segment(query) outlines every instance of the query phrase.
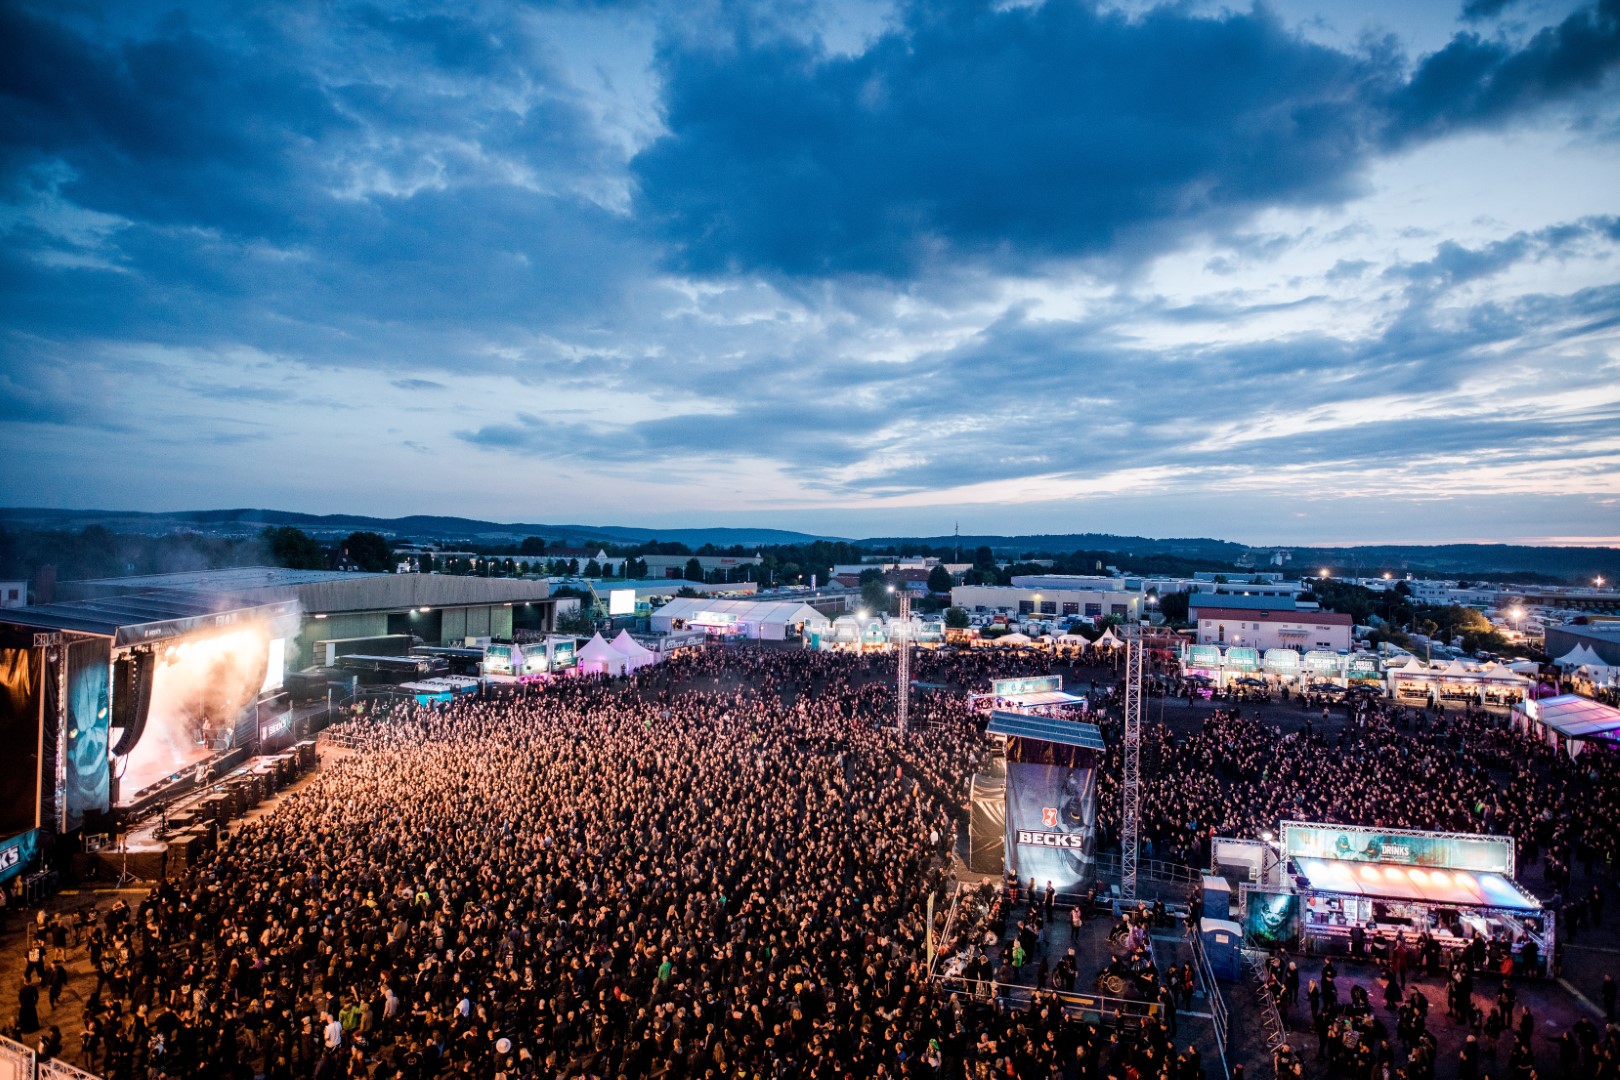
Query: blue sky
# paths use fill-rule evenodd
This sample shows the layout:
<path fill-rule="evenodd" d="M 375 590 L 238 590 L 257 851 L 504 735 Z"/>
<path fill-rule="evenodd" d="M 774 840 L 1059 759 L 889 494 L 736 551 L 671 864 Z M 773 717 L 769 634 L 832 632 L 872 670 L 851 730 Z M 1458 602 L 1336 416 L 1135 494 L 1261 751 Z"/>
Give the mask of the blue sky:
<path fill-rule="evenodd" d="M 0 439 L 6 504 L 150 509 L 230 506 L 672 526 L 751 523 L 837 534 L 1107 531 L 1277 542 L 1620 539 L 1620 0 L 1211 4 L 1040 2 L 653 2 L 162 4 L 75 2 L 0 8 Z"/>

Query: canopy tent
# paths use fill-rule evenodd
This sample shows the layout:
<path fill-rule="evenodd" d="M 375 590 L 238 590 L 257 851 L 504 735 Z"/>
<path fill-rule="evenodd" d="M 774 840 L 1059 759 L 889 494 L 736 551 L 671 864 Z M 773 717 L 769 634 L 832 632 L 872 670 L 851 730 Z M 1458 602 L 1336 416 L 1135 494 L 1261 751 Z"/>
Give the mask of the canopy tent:
<path fill-rule="evenodd" d="M 1388 863 L 1353 863 L 1346 861 L 1319 859 L 1300 859 L 1295 863 L 1313 890 L 1397 901 L 1412 901 L 1442 905 L 1528 912 L 1540 911 L 1542 905 L 1510 879 L 1499 874 L 1425 868 Z"/>
<path fill-rule="evenodd" d="M 614 675 L 624 675 L 627 665 L 627 657 L 607 643 L 598 631 L 577 653 L 578 668 L 581 672 Z"/>
<path fill-rule="evenodd" d="M 1620 743 L 1620 709 L 1577 695 L 1567 694 L 1527 703 L 1515 709 L 1515 720 L 1523 727 L 1545 737 L 1552 746 L 1557 747 L 1561 738 L 1571 758 L 1580 755 L 1589 739 L 1612 744 Z"/>
<path fill-rule="evenodd" d="M 1032 643 L 1032 639 L 1028 636 L 1018 632 L 1013 632 L 994 639 L 991 639 L 993 643 L 1004 645 L 1027 645 Z"/>
<path fill-rule="evenodd" d="M 620 634 L 610 643 L 612 648 L 626 657 L 626 671 L 633 671 L 657 662 L 658 657 L 633 638 L 627 630 L 621 630 Z"/>
<path fill-rule="evenodd" d="M 1565 667 L 1602 666 L 1605 662 L 1591 647 L 1583 643 L 1563 656 L 1556 659 L 1554 663 Z"/>
<path fill-rule="evenodd" d="M 1075 647 L 1084 647 L 1090 645 L 1090 641 L 1081 635 L 1075 634 L 1062 634 L 1055 639 L 1055 643 L 1060 646 Z"/>
<path fill-rule="evenodd" d="M 1534 675 L 1539 673 L 1541 665 L 1537 662 L 1532 660 L 1518 660 L 1506 665 L 1508 669 L 1521 674 L 1528 675 Z"/>
<path fill-rule="evenodd" d="M 1114 634 L 1112 626 L 1109 626 L 1099 638 L 1092 644 L 1096 647 L 1117 648 L 1122 647 L 1124 643 L 1118 636 Z"/>

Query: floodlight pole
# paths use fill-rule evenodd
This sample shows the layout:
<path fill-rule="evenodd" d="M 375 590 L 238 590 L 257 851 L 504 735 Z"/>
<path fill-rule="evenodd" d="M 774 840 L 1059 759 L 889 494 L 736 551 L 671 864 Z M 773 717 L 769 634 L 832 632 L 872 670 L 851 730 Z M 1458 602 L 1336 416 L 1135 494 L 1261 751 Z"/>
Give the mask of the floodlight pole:
<path fill-rule="evenodd" d="M 1140 787 L 1140 755 L 1143 679 L 1143 656 L 1146 646 L 1142 623 L 1133 621 L 1126 624 L 1126 677 L 1125 681 L 1121 831 L 1121 897 L 1126 900 L 1134 900 L 1137 895 Z"/>
<path fill-rule="evenodd" d="M 910 603 L 909 590 L 903 587 L 899 591 L 899 651 L 897 659 L 897 728 L 903 735 L 908 729 L 909 707 L 910 659 L 909 639 L 910 621 Z"/>

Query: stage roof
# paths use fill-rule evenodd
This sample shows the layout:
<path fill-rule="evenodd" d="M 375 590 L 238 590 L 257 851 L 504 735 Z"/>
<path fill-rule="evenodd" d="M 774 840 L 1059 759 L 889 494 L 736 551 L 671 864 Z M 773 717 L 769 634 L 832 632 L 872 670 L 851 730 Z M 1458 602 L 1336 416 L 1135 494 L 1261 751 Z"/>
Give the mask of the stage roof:
<path fill-rule="evenodd" d="M 0 622 L 32 628 L 44 632 L 71 632 L 112 638 L 116 647 L 167 639 L 202 630 L 223 627 L 253 619 L 275 619 L 297 616 L 297 603 L 289 601 L 267 603 L 234 601 L 230 598 L 166 592 L 151 592 L 27 607 L 0 612 Z"/>
<path fill-rule="evenodd" d="M 1313 890 L 1397 901 L 1415 901 L 1448 906 L 1505 909 L 1529 912 L 1541 910 L 1541 904 L 1501 874 L 1431 869 L 1387 863 L 1353 863 L 1346 861 L 1314 859 L 1298 859 L 1297 864 Z"/>
<path fill-rule="evenodd" d="M 989 734 L 1043 741 L 1100 751 L 1105 749 L 1100 730 L 1093 724 L 1004 711 L 993 711 L 987 730 Z"/>

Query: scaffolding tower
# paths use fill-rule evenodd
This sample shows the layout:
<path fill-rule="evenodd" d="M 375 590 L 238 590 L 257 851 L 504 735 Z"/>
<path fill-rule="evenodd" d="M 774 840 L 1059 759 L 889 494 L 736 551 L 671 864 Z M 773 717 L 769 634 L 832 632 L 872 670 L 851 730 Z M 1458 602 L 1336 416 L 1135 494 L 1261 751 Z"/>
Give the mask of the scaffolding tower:
<path fill-rule="evenodd" d="M 910 593 L 902 586 L 898 599 L 899 603 L 898 617 L 899 643 L 897 670 L 897 728 L 903 734 L 907 731 L 909 715 L 910 655 Z"/>
<path fill-rule="evenodd" d="M 1121 828 L 1121 897 L 1126 900 L 1134 900 L 1137 895 L 1137 879 L 1139 832 L 1141 722 L 1143 701 L 1143 657 L 1147 646 L 1142 623 L 1132 622 L 1126 625 L 1126 666 L 1125 681 Z"/>

